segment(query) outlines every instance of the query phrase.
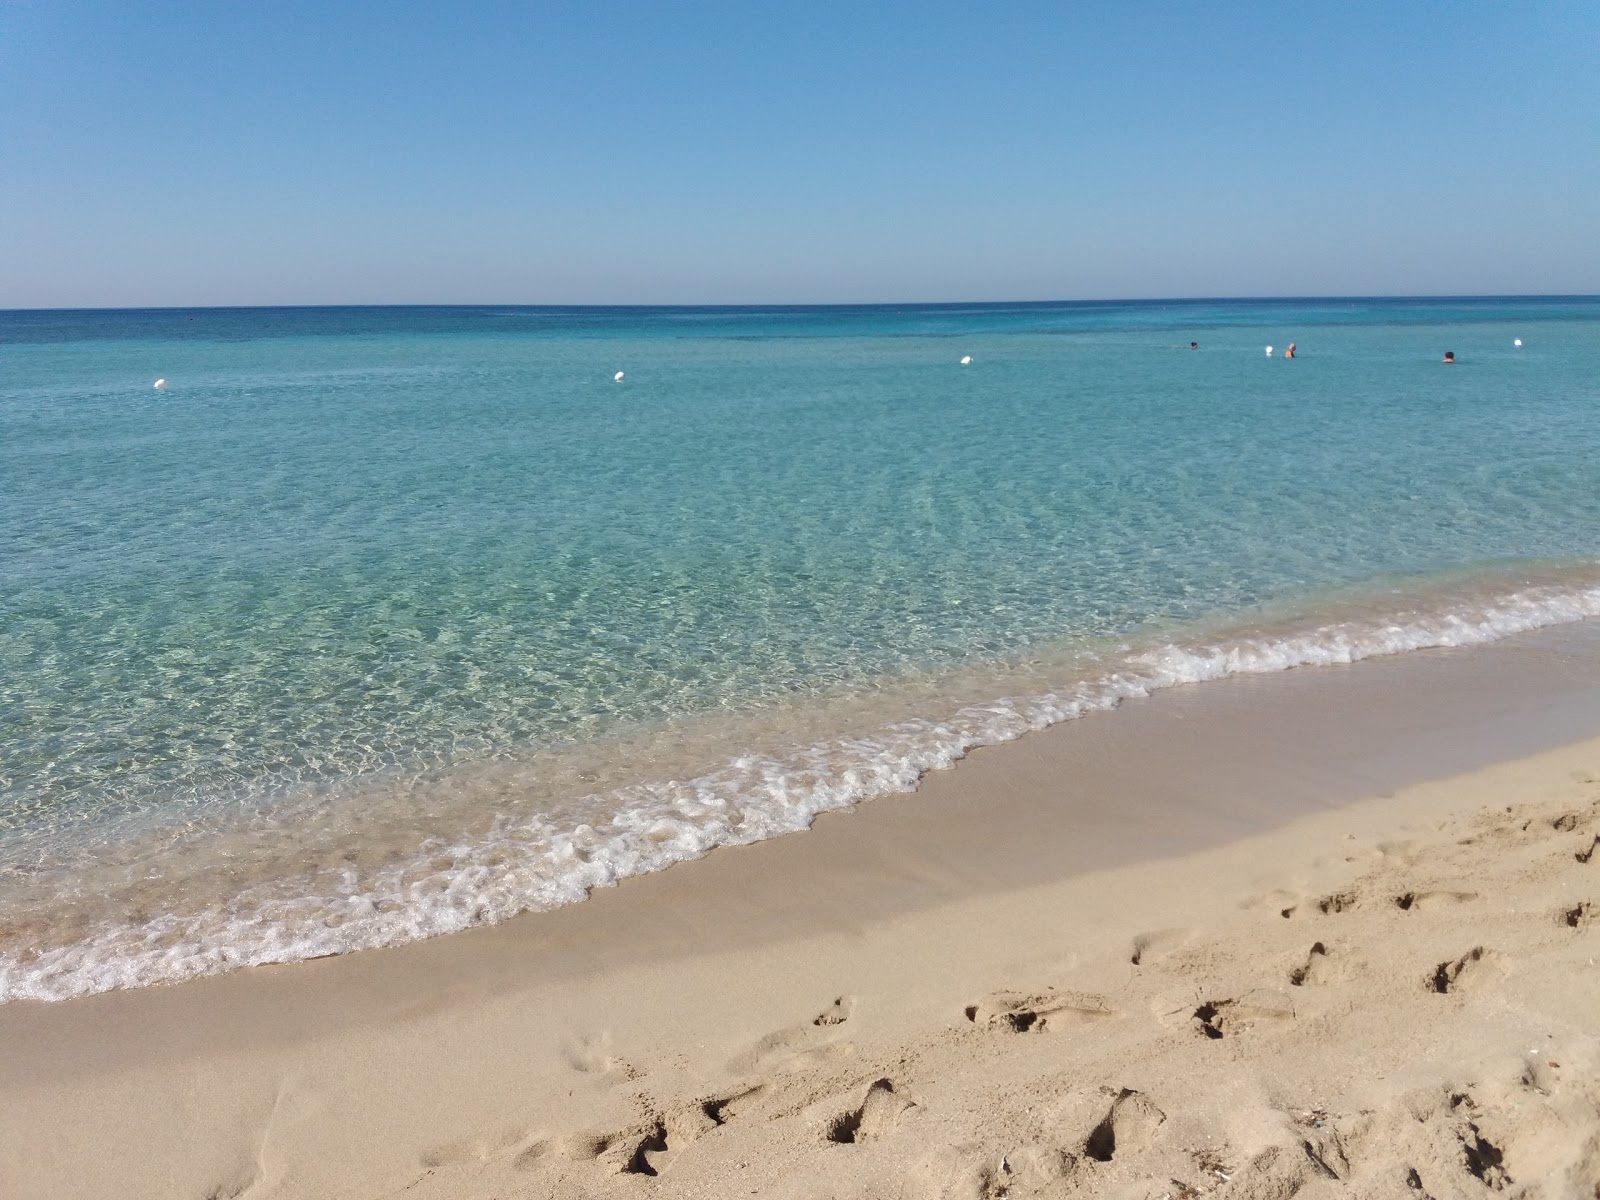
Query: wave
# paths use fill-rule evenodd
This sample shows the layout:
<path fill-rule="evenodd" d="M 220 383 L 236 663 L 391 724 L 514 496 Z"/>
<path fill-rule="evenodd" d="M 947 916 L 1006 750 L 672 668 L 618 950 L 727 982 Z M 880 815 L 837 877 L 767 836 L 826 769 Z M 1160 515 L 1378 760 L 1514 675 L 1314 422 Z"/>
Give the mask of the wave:
<path fill-rule="evenodd" d="M 205 832 L 186 846 L 214 891 L 196 903 L 171 894 L 154 904 L 137 892 L 150 871 L 128 870 L 126 888 L 77 888 L 102 906 L 64 913 L 60 888 L 45 887 L 29 918 L 15 907 L 0 930 L 0 1000 L 55 1000 L 218 973 L 242 966 L 292 961 L 398 944 L 580 901 L 593 889 L 701 856 L 716 846 L 745 844 L 806 829 L 818 814 L 915 787 L 925 772 L 950 766 L 967 753 L 1174 686 L 1442 648 L 1480 645 L 1543 627 L 1578 622 L 1600 615 L 1600 584 L 1590 566 L 1551 574 L 1555 581 L 1515 587 L 1479 579 L 1472 589 L 1346 602 L 1343 615 L 1278 619 L 1273 623 L 1166 634 L 1114 650 L 1064 654 L 1050 669 L 1055 687 L 955 707 L 945 719 L 907 718 L 768 752 L 729 756 L 710 772 L 612 787 L 540 813 L 510 808 L 448 839 L 430 831 L 364 864 L 334 847 L 309 869 L 298 847 L 295 815 L 278 815 L 266 834 L 275 846 L 272 869 L 229 877 L 236 863 L 219 837 Z M 358 810 L 342 836 L 366 840 L 373 827 Z"/>

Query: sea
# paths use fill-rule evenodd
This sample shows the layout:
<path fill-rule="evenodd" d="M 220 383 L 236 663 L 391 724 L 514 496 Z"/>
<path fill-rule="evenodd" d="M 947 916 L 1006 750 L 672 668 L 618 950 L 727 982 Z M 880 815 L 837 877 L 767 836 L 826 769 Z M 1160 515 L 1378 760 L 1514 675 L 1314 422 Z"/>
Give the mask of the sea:
<path fill-rule="evenodd" d="M 583 900 L 592 889 L 732 845 L 804 831 L 817 814 L 904 790 L 970 751 L 1174 686 L 1475 643 L 1600 616 L 1600 298 L 1527 297 L 671 308 L 413 307 L 0 312 L 0 1000 L 50 1000 L 411 941 Z"/>

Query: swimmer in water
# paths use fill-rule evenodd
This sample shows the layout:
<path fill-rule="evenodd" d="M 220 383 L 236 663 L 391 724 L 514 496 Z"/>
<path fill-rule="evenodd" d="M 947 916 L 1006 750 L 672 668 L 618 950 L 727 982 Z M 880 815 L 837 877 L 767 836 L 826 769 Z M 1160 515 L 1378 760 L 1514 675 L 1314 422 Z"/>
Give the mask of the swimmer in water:
<path fill-rule="evenodd" d="M 1285 359 L 1292 359 L 1295 357 L 1296 347 L 1294 343 L 1290 343 L 1285 350 L 1284 355 Z"/>
<path fill-rule="evenodd" d="M 1453 351 L 1446 351 L 1442 360 L 1443 363 L 1453 365 L 1455 362 L 1455 357 Z"/>
<path fill-rule="evenodd" d="M 1192 340 L 1188 347 L 1192 350 L 1198 350 L 1198 343 L 1193 341 Z"/>

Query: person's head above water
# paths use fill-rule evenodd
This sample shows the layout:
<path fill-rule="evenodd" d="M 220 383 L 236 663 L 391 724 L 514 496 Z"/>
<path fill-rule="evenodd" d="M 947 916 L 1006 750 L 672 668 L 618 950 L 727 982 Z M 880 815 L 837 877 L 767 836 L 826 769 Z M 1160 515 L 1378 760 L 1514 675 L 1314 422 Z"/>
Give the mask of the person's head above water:
<path fill-rule="evenodd" d="M 1454 364 L 1455 358 L 1453 351 L 1446 351 L 1442 360 L 1445 363 Z"/>
<path fill-rule="evenodd" d="M 1190 349 L 1198 349 L 1198 343 L 1192 340 L 1189 345 Z"/>

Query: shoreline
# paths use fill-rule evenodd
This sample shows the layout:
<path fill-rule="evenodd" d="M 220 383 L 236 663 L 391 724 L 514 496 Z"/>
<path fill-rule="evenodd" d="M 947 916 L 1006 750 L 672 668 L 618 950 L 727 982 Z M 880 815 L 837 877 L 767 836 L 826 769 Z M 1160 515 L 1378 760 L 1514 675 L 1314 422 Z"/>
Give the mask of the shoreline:
<path fill-rule="evenodd" d="M 702 857 L 709 851 L 807 830 L 818 816 L 915 790 L 920 780 L 978 752 L 1175 687 L 1482 644 L 1546 628 L 1560 641 L 1584 639 L 1560 629 L 1600 613 L 1593 565 L 1446 575 L 1408 592 L 1329 593 L 1321 610 L 1262 610 L 1251 623 L 1223 620 L 1129 644 L 1049 653 L 998 668 L 958 669 L 883 689 L 728 717 L 689 719 L 522 759 L 492 760 L 414 775 L 379 772 L 360 787 L 309 787 L 281 797 L 264 813 L 248 805 L 225 820 L 180 806 L 119 825 L 83 822 L 81 847 L 29 857 L 25 838 L 1 867 L 8 918 L 0 932 L 0 1000 L 54 1000 L 404 944 L 580 902 L 592 890 Z M 1446 754 L 1428 773 L 1458 769 Z M 1194 820 L 1193 805 L 1183 805 L 1173 819 Z M 1271 751 L 1257 744 L 1251 756 L 1271 760 Z"/>
<path fill-rule="evenodd" d="M 1523 786 L 1575 812 L 1571 842 L 1600 807 L 1600 623 L 1516 635 L 1499 643 L 1176 688 L 972 754 L 909 792 L 819 817 L 810 833 L 731 848 L 596 892 L 584 903 L 404 946 L 52 1003 L 0 1005 L 0 1088 L 14 1112 L 0 1133 L 0 1171 L 32 1194 L 384 1196 L 415 1185 L 415 1195 L 789 1194 L 783 1173 L 763 1176 L 733 1137 L 736 1111 L 782 1101 L 803 1135 L 767 1164 L 816 1162 L 831 1187 L 792 1195 L 873 1195 L 870 1179 L 948 1174 L 999 1179 L 989 1136 L 913 1139 L 887 1126 L 912 1111 L 923 1125 L 960 1106 L 935 1101 L 944 1083 L 977 1071 L 991 1091 L 1015 1064 L 992 1043 L 971 1043 L 973 1024 L 1013 1021 L 1021 1000 L 981 1001 L 1012 988 L 1096 997 L 1031 1019 L 1049 1028 L 1071 1019 L 1099 1037 L 1128 1037 L 1137 1007 L 1109 998 L 1127 990 L 1132 940 L 1147 936 L 1150 959 L 1225 935 L 1249 914 L 1304 906 L 1311 891 L 1350 869 L 1327 839 L 1346 829 L 1368 868 L 1401 833 L 1420 839 Z M 838 1105 L 831 1089 L 863 1091 L 856 1129 L 879 1129 L 878 1162 L 828 1175 L 853 1152 L 815 1135 L 813 1105 Z M 1076 1171 L 1039 1175 L 1038 1195 L 1116 1182 L 1075 1149 Z M 867 1076 L 895 1055 L 940 1066 L 885 1093 Z M 683 1105 L 700 1105 L 704 1128 L 691 1137 Z M 909 1195 L 965 1194 L 919 1183 Z M 1157 1017 L 1151 1045 L 1176 1034 Z M 1035 1108 L 1068 1103 L 1052 1091 Z"/>

